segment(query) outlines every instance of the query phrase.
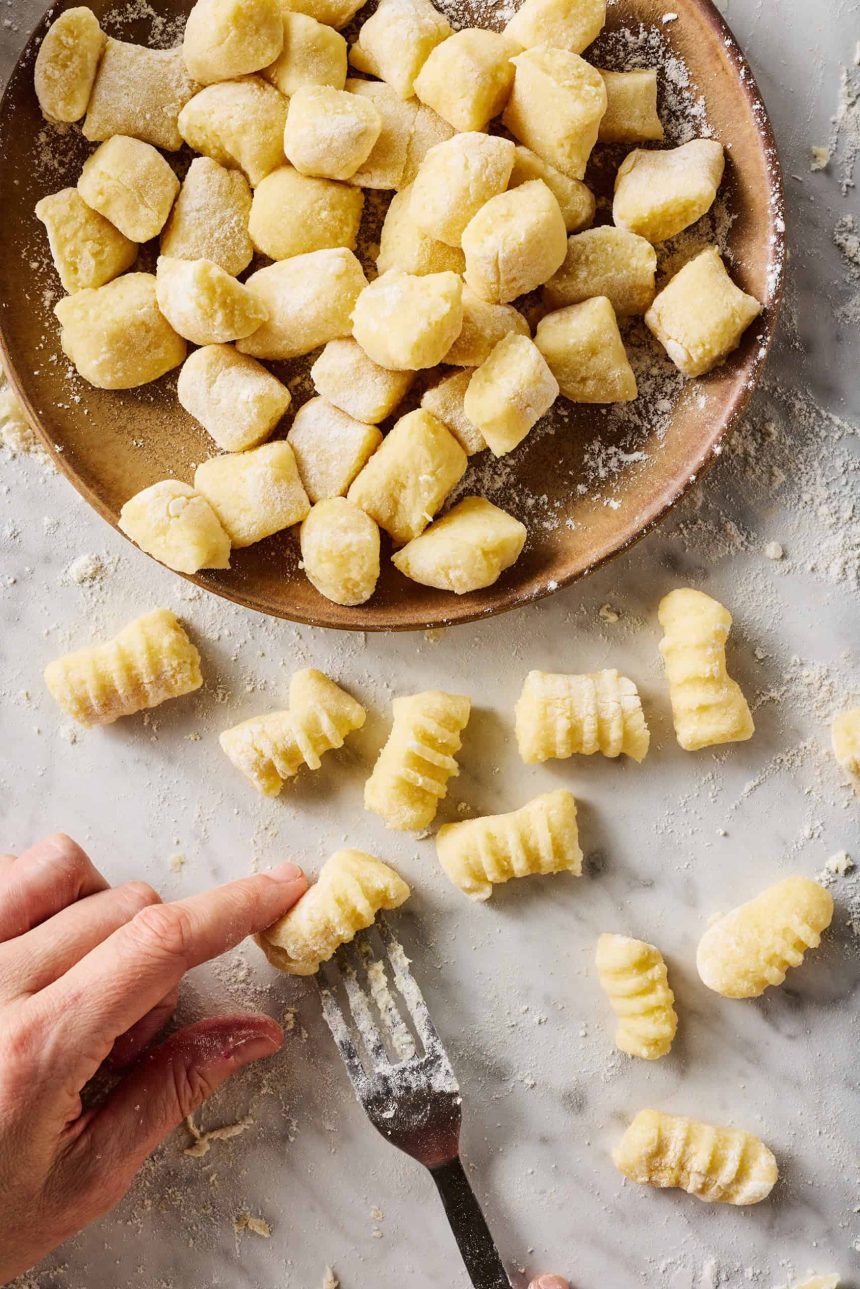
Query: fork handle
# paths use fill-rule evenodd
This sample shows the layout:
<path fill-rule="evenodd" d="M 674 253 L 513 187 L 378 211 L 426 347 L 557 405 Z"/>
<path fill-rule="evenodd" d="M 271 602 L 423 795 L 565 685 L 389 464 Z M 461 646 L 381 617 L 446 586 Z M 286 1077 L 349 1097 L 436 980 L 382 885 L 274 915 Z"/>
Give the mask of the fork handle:
<path fill-rule="evenodd" d="M 452 1161 L 430 1170 L 439 1192 L 462 1257 L 475 1289 L 511 1289 L 511 1282 L 506 1272 L 481 1209 L 467 1178 L 459 1157 L 455 1157 Z"/>

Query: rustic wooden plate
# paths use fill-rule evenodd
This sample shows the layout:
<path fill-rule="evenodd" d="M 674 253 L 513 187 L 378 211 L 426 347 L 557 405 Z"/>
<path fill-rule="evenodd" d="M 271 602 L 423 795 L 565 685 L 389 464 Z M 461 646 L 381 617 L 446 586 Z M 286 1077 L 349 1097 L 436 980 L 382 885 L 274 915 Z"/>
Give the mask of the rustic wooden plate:
<path fill-rule="evenodd" d="M 626 547 L 659 521 L 719 452 L 723 435 L 743 409 L 762 367 L 774 329 L 781 292 L 784 243 L 783 200 L 779 162 L 768 117 L 748 64 L 711 0 L 664 0 L 618 0 L 609 7 L 609 26 L 589 56 L 598 66 L 660 66 L 661 110 L 671 144 L 700 133 L 705 123 L 729 150 L 726 182 L 715 212 L 661 251 L 661 271 L 671 269 L 715 236 L 725 247 L 737 282 L 765 303 L 764 313 L 727 364 L 700 381 L 683 382 L 639 324 L 627 337 L 642 392 L 636 403 L 609 409 L 559 404 L 518 450 L 498 463 L 475 457 L 460 491 L 483 493 L 526 521 L 531 535 L 522 558 L 495 586 L 460 598 L 424 588 L 405 579 L 387 563 L 373 602 L 358 608 L 340 608 L 318 595 L 299 569 L 296 533 L 282 534 L 234 555 L 231 571 L 192 578 L 206 589 L 266 613 L 316 625 L 357 630 L 410 629 L 448 625 L 500 612 L 541 597 L 582 576 Z M 4 196 L 4 232 L 0 244 L 0 342 L 15 386 L 29 417 L 78 491 L 113 525 L 123 502 L 139 489 L 167 476 L 190 480 L 195 463 L 212 453 L 211 440 L 175 401 L 175 373 L 152 386 L 122 394 L 97 390 L 80 381 L 62 354 L 51 308 L 60 290 L 33 209 L 39 197 L 75 182 L 89 148 L 76 127 L 55 128 L 42 121 L 33 90 L 31 71 L 47 18 L 32 35 L 0 105 L 0 189 Z M 191 0 L 154 0 L 159 19 L 135 17 L 145 7 L 122 0 L 90 0 L 106 29 L 124 40 L 172 44 Z M 479 25 L 499 26 L 491 0 L 446 0 L 455 25 L 465 25 L 468 12 Z M 603 149 L 588 179 L 607 197 L 615 167 L 625 151 Z M 51 8 L 50 19 L 76 0 L 64 0 Z"/>

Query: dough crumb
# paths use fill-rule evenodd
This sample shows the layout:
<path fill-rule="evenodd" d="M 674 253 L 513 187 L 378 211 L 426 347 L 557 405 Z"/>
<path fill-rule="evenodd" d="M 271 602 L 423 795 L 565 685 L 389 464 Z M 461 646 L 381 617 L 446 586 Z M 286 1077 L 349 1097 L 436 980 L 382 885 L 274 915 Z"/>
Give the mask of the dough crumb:
<path fill-rule="evenodd" d="M 185 1125 L 192 1139 L 192 1144 L 184 1148 L 183 1153 L 191 1158 L 200 1158 L 209 1153 L 211 1142 L 231 1139 L 240 1135 L 253 1124 L 253 1120 L 248 1116 L 231 1124 L 209 1130 L 202 1130 L 194 1121 L 193 1116 L 186 1116 Z M 249 1221 L 255 1221 L 258 1219 L 251 1219 L 249 1214 Z M 249 1226 L 248 1229 L 256 1229 Z"/>
<path fill-rule="evenodd" d="M 330 1266 L 326 1266 L 324 1272 L 322 1285 L 322 1289 L 340 1289 L 340 1283 L 334 1272 Z"/>
<path fill-rule="evenodd" d="M 87 585 L 100 583 L 110 571 L 108 563 L 99 554 L 82 554 L 69 564 L 63 572 L 62 579 L 66 584 Z"/>
<path fill-rule="evenodd" d="M 169 860 L 169 866 L 172 872 L 179 873 L 186 863 L 186 858 L 183 852 L 178 852 L 171 856 Z"/>
<path fill-rule="evenodd" d="M 813 146 L 811 149 L 811 157 L 810 170 L 813 172 L 819 172 L 824 170 L 828 167 L 831 157 L 831 153 L 829 147 L 825 146 Z"/>
<path fill-rule="evenodd" d="M 0 443 L 14 457 L 18 455 L 30 455 L 37 458 L 44 464 L 53 469 L 53 465 L 48 454 L 29 424 L 19 401 L 6 379 L 5 373 L 0 366 Z"/>
<path fill-rule="evenodd" d="M 270 1238 L 272 1233 L 269 1223 L 263 1217 L 256 1217 L 244 1210 L 234 1219 L 233 1226 L 237 1234 L 248 1231 L 266 1239 Z"/>
<path fill-rule="evenodd" d="M 602 621 L 609 623 L 615 623 L 619 621 L 620 617 L 620 613 L 606 602 L 598 609 L 598 615 Z"/>
<path fill-rule="evenodd" d="M 854 862 L 847 852 L 843 850 L 834 854 L 825 864 L 825 872 L 837 876 L 844 876 L 850 873 L 854 870 L 855 866 Z"/>
<path fill-rule="evenodd" d="M 764 548 L 764 554 L 766 558 L 776 561 L 781 560 L 784 556 L 784 548 L 779 542 L 771 541 L 766 544 Z"/>

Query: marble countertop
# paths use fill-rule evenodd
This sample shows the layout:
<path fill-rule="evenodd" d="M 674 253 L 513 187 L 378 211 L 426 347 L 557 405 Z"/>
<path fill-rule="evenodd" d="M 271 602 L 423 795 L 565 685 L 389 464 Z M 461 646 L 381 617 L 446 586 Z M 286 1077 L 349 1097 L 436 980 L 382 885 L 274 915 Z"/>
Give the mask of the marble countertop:
<path fill-rule="evenodd" d="M 515 615 L 430 635 L 338 635 L 267 620 L 190 588 L 119 539 L 60 478 L 30 455 L 4 452 L 0 480 L 0 679 L 4 850 L 61 827 L 79 840 L 113 881 L 144 876 L 172 898 L 292 856 L 313 868 L 345 841 L 389 858 L 416 888 L 396 922 L 461 1080 L 465 1104 L 464 1155 L 504 1256 L 515 1271 L 559 1270 L 579 1289 L 705 1289 L 728 1285 L 771 1289 L 804 1272 L 839 1270 L 846 1285 L 860 1286 L 860 1183 L 856 990 L 860 968 L 860 884 L 855 873 L 832 880 L 838 915 L 824 945 L 782 989 L 745 1004 L 710 995 L 694 973 L 695 944 L 708 920 L 791 871 L 817 875 L 843 849 L 860 861 L 857 804 L 829 752 L 829 717 L 859 698 L 857 461 L 860 268 L 851 167 L 859 139 L 856 10 L 845 0 L 722 0 L 721 6 L 758 74 L 783 153 L 790 218 L 790 289 L 779 341 L 761 390 L 718 466 L 657 532 L 585 582 Z M 248 1005 L 295 1019 L 281 1056 L 238 1078 L 202 1112 L 204 1128 L 249 1118 L 245 1132 L 191 1159 L 184 1131 L 169 1139 L 121 1207 L 54 1255 L 26 1283 L 48 1289 L 190 1286 L 319 1289 L 328 1262 L 346 1289 L 468 1289 L 429 1177 L 377 1137 L 360 1112 L 321 1020 L 314 985 L 276 977 L 252 945 L 190 978 L 181 1015 Z M 386 733 L 391 696 L 433 686 L 467 691 L 475 704 L 460 764 L 439 819 L 510 809 L 542 790 L 568 784 L 579 798 L 586 875 L 509 885 L 485 907 L 472 906 L 443 879 L 430 841 L 389 833 L 361 808 L 361 784 Z M 45 661 L 162 602 L 181 613 L 203 648 L 207 687 L 198 695 L 102 732 L 78 733 L 59 717 L 39 678 Z M 623 1183 L 609 1150 L 636 1110 L 647 1105 L 742 1126 L 762 1135 L 780 1159 L 782 1180 L 769 1201 L 745 1211 Z M 703 587 L 734 610 L 731 667 L 753 702 L 758 732 L 749 744 L 688 755 L 673 740 L 658 654 L 657 600 L 679 583 Z M 643 767 L 591 758 L 524 768 L 513 746 L 512 708 L 528 668 L 583 671 L 610 665 L 639 682 L 655 738 Z M 280 704 L 291 671 L 306 664 L 324 668 L 370 705 L 367 728 L 275 801 L 259 801 L 221 755 L 215 734 L 242 717 Z M 671 1057 L 652 1065 L 614 1052 L 611 1021 L 592 969 L 594 939 L 608 929 L 653 939 L 668 959 L 682 1025 Z M 7 73 L 41 7 L 38 0 L 0 2 L 0 72 Z M 268 1221 L 271 1239 L 233 1229 L 243 1211 Z M 834 142 L 827 170 L 811 172 L 811 147 Z"/>

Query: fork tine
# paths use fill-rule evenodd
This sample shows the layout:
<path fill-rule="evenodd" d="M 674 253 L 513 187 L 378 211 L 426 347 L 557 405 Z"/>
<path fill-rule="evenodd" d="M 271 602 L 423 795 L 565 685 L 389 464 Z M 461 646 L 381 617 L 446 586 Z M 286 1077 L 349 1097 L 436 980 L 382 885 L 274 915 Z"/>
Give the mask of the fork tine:
<path fill-rule="evenodd" d="M 376 1069 L 385 1068 L 391 1064 L 378 1026 L 373 1016 L 370 1000 L 358 980 L 358 963 L 356 959 L 357 944 L 342 947 L 337 956 L 343 982 L 354 1019 L 362 1041 Z"/>
<path fill-rule="evenodd" d="M 357 1092 L 367 1080 L 367 1075 L 352 1037 L 347 1019 L 333 990 L 318 977 L 317 981 L 324 1018 L 340 1053 L 350 1079 Z"/>
<path fill-rule="evenodd" d="M 441 1047 L 441 1042 L 419 987 L 409 968 L 409 960 L 401 944 L 394 934 L 384 916 L 379 915 L 377 919 L 377 927 L 394 975 L 395 983 L 424 1046 L 426 1051 Z"/>

